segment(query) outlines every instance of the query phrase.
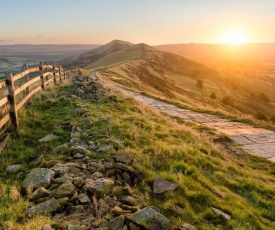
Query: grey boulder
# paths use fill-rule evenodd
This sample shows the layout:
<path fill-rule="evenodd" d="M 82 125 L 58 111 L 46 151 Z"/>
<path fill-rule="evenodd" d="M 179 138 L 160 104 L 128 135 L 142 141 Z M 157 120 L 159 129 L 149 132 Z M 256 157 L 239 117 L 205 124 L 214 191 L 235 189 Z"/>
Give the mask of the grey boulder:
<path fill-rule="evenodd" d="M 55 172 L 49 169 L 43 168 L 35 168 L 27 175 L 23 182 L 23 187 L 26 188 L 35 188 L 44 187 L 46 188 L 50 186 L 52 178 L 55 176 Z"/>

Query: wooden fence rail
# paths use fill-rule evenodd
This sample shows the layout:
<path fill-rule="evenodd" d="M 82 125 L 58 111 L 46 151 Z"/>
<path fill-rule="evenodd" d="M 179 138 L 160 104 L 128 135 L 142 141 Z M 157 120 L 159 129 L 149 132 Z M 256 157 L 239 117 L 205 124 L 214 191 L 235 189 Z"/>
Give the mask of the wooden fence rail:
<path fill-rule="evenodd" d="M 19 122 L 18 117 L 18 112 L 28 101 L 32 97 L 38 92 L 42 89 L 43 90 L 53 81 L 56 85 L 58 81 L 61 82 L 70 77 L 67 71 L 60 67 L 56 67 L 55 65 L 48 65 L 47 62 L 40 62 L 40 65 L 29 69 L 27 64 L 24 65 L 24 71 L 21 72 L 14 75 L 11 73 L 7 74 L 7 80 L 1 81 L 0 84 L 0 110 L 2 118 L 0 120 L 0 126 L 1 134 L 6 131 L 4 128 L 11 120 L 11 125 L 12 129 L 18 134 L 19 130 L 18 129 Z M 6 106 L 10 109 L 5 113 L 3 108 Z M 21 95 L 19 102 L 18 96 L 19 94 L 24 96 L 23 99 Z"/>

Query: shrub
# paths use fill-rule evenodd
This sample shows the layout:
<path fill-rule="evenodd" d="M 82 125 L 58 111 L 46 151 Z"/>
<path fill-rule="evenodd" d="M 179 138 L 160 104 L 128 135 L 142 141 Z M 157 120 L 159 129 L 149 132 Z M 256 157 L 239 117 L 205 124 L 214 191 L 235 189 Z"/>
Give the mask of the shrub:
<path fill-rule="evenodd" d="M 232 105 L 233 103 L 230 97 L 229 96 L 225 96 L 222 100 L 222 103 L 228 105 Z"/>
<path fill-rule="evenodd" d="M 259 120 L 263 120 L 267 121 L 267 118 L 263 113 L 258 111 L 258 113 L 257 111 L 255 115 L 254 116 L 255 118 Z"/>
<path fill-rule="evenodd" d="M 217 97 L 215 93 L 216 92 L 212 92 L 210 96 L 211 99 L 216 99 Z"/>
<path fill-rule="evenodd" d="M 273 123 L 275 123 L 275 116 L 274 116 L 270 118 L 269 121 Z"/>
<path fill-rule="evenodd" d="M 258 98 L 266 102 L 269 102 L 270 101 L 268 97 L 268 96 L 263 93 L 260 93 L 258 96 Z"/>
<path fill-rule="evenodd" d="M 197 84 L 198 88 L 203 88 L 204 83 L 203 82 L 201 79 L 197 81 Z"/>

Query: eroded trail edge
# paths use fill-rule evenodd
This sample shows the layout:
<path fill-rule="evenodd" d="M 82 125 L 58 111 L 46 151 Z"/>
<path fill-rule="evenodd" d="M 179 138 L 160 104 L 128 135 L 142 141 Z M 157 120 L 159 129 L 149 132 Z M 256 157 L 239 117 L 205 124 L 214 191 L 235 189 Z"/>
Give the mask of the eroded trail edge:
<path fill-rule="evenodd" d="M 261 128 L 257 128 L 250 125 L 238 122 L 233 122 L 228 119 L 219 117 L 214 115 L 205 114 L 177 107 L 177 106 L 160 101 L 141 94 L 124 89 L 120 88 L 116 88 L 140 101 L 148 106 L 161 112 L 169 116 L 181 118 L 184 122 L 197 124 L 198 125 L 202 125 L 215 130 L 219 133 L 226 135 L 233 140 L 238 144 L 240 149 L 247 151 L 248 153 L 266 158 L 271 161 L 275 162 L 275 132 L 267 129 Z"/>

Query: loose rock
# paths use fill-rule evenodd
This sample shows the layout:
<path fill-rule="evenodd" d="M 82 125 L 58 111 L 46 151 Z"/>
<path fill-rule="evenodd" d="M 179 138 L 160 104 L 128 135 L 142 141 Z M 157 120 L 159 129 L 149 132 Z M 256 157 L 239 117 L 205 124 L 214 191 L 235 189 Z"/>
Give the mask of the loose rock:
<path fill-rule="evenodd" d="M 74 194 L 75 189 L 72 183 L 71 182 L 67 182 L 63 184 L 57 188 L 53 195 L 56 198 L 69 197 Z"/>
<path fill-rule="evenodd" d="M 113 145 L 110 145 L 103 147 L 97 150 L 97 152 L 104 153 L 102 152 L 106 152 L 112 149 L 113 149 Z"/>
<path fill-rule="evenodd" d="M 51 197 L 51 192 L 43 187 L 40 187 L 40 188 L 36 190 L 31 194 L 29 198 L 32 202 L 33 199 L 33 201 L 43 198 L 47 197 Z"/>
<path fill-rule="evenodd" d="M 14 164 L 16 165 L 11 165 L 7 167 L 5 172 L 7 173 L 5 174 L 16 174 L 17 173 L 22 169 L 23 165 L 21 164 Z"/>
<path fill-rule="evenodd" d="M 178 185 L 172 182 L 163 180 L 164 179 L 159 178 L 155 178 L 154 181 L 153 185 L 154 189 L 154 193 L 158 194 L 162 193 L 166 191 L 171 191 L 175 190 L 178 186 Z"/>
<path fill-rule="evenodd" d="M 169 220 L 161 214 L 149 207 L 145 207 L 147 208 L 142 209 L 131 216 L 129 218 L 130 220 L 139 225 L 149 230 L 152 229 L 167 229 L 167 230 L 171 228 L 171 225 L 170 220 Z"/>
<path fill-rule="evenodd" d="M 122 163 L 128 165 L 129 165 L 133 162 L 134 156 L 132 155 L 121 155 L 117 157 L 116 160 L 117 162 Z"/>
<path fill-rule="evenodd" d="M 52 212 L 57 211 L 60 207 L 60 206 L 55 198 L 53 198 L 51 199 L 46 201 L 35 206 L 30 208 L 25 212 L 28 216 L 43 212 Z"/>
<path fill-rule="evenodd" d="M 55 173 L 55 172 L 49 169 L 43 168 L 35 168 L 28 174 L 23 182 L 23 187 L 26 188 L 37 188 L 41 187 L 41 186 L 46 188 L 50 186 L 51 180 L 54 177 Z"/>
<path fill-rule="evenodd" d="M 124 223 L 124 218 L 123 216 L 119 216 L 119 217 L 112 219 L 114 220 L 109 221 L 108 228 L 109 226 L 109 230 L 122 230 Z"/>
<path fill-rule="evenodd" d="M 52 134 L 50 134 L 48 135 L 43 138 L 37 141 L 41 142 L 40 143 L 53 141 L 54 140 L 59 139 L 59 136 Z"/>
<path fill-rule="evenodd" d="M 123 196 L 121 202 L 125 204 L 127 204 L 131 206 L 136 206 L 138 203 L 136 199 L 134 197 L 130 196 Z"/>
<path fill-rule="evenodd" d="M 197 228 L 192 225 L 188 223 L 185 223 L 178 228 L 180 230 L 197 230 Z"/>
<path fill-rule="evenodd" d="M 100 178 L 103 178 L 103 175 L 99 172 L 94 172 L 90 177 L 91 179 L 96 180 Z"/>
<path fill-rule="evenodd" d="M 41 226 L 40 230 L 54 230 L 49 224 L 45 224 Z"/>
<path fill-rule="evenodd" d="M 88 190 L 92 193 L 93 193 L 99 197 L 100 197 L 111 192 L 113 188 L 114 184 L 114 182 L 112 180 L 104 178 L 100 178 L 93 182 L 89 188 L 88 186 Z"/>
<path fill-rule="evenodd" d="M 218 209 L 211 207 L 212 210 L 219 216 L 228 221 L 231 219 L 231 216 L 228 214 Z"/>
<path fill-rule="evenodd" d="M 91 202 L 88 196 L 84 193 L 80 193 L 78 197 L 78 199 L 82 204 L 86 203 L 90 203 Z"/>
<path fill-rule="evenodd" d="M 69 172 L 69 167 L 68 169 L 67 165 L 59 163 L 55 164 L 51 169 L 52 170 L 55 172 L 56 176 L 59 176 Z"/>

